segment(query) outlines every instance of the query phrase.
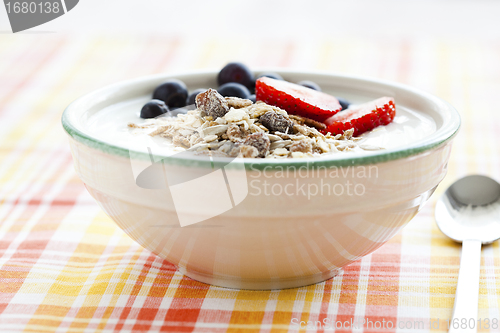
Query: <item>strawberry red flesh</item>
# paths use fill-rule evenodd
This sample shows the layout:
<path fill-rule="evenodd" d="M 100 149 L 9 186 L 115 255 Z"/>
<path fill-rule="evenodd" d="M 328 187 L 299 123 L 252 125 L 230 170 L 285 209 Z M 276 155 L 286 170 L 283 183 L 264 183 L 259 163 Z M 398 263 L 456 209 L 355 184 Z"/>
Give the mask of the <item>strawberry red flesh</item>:
<path fill-rule="evenodd" d="M 346 130 L 353 128 L 354 132 L 353 135 L 357 136 L 363 133 L 371 130 L 379 126 L 389 124 L 395 118 L 396 110 L 394 99 L 389 97 L 383 97 L 376 100 L 353 107 L 337 114 L 325 120 L 327 127 L 323 132 L 326 133 L 330 132 L 332 135 L 341 134 Z"/>
<path fill-rule="evenodd" d="M 279 107 L 287 111 L 288 113 L 316 120 L 321 122 L 334 115 L 343 108 L 335 97 L 328 94 L 285 81 L 277 80 L 267 77 L 261 77 L 256 82 L 256 99 L 271 105 Z"/>

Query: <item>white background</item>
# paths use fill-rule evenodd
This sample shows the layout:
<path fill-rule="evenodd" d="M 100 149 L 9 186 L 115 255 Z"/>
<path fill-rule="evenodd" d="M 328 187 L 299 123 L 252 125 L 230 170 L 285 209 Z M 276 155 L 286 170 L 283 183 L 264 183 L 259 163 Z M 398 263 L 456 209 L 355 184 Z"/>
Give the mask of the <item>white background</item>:
<path fill-rule="evenodd" d="M 199 37 L 209 34 L 217 34 L 231 38 L 251 38 L 282 37 L 305 38 L 341 35 L 424 37 L 469 38 L 480 38 L 493 39 L 500 38 L 500 1 L 474 0 L 459 0 L 455 1 L 437 0 L 384 0 L 332 1 L 319 0 L 299 1 L 285 1 L 261 0 L 257 1 L 163 0 L 80 0 L 79 4 L 64 16 L 40 26 L 30 29 L 27 33 L 39 32 L 76 33 L 148 33 L 173 34 L 187 37 L 194 36 Z M 5 9 L 2 5 L 0 11 L 0 31 L 7 34 L 11 31 Z"/>

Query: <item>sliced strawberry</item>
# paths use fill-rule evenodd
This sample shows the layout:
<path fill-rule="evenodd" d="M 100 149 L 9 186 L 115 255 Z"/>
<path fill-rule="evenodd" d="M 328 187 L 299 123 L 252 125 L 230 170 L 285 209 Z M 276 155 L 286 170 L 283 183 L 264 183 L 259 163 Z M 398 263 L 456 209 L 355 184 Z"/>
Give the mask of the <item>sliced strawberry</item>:
<path fill-rule="evenodd" d="M 395 118 L 396 110 L 394 99 L 390 97 L 383 97 L 376 100 L 362 104 L 356 107 L 348 109 L 329 118 L 324 122 L 328 127 L 321 132 L 325 133 L 329 132 L 334 135 L 343 133 L 343 131 L 354 128 L 354 136 L 357 136 L 365 132 L 373 129 L 381 125 L 387 125 Z"/>
<path fill-rule="evenodd" d="M 289 113 L 316 120 L 321 122 L 335 114 L 342 109 L 337 99 L 333 96 L 289 82 L 274 79 L 266 77 L 261 77 L 256 82 L 256 99 L 281 108 L 285 110 Z"/>

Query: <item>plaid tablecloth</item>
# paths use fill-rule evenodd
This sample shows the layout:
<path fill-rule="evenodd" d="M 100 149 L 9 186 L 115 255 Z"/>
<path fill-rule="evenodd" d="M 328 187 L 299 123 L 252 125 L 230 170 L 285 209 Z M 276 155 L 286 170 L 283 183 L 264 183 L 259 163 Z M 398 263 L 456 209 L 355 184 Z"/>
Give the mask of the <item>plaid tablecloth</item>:
<path fill-rule="evenodd" d="M 500 180 L 500 112 L 497 101 L 500 88 L 500 49 L 498 45 L 471 40 L 453 42 L 439 40 L 334 38 L 297 42 L 269 38 L 249 43 L 216 39 L 190 40 L 154 35 L 130 37 L 111 36 L 79 37 L 54 34 L 4 35 L 0 39 L 0 331 L 72 332 L 149 331 L 180 332 L 263 332 L 330 331 L 329 326 L 349 321 L 347 332 L 415 332 L 446 331 L 446 323 L 451 317 L 460 258 L 460 246 L 447 239 L 436 227 L 433 215 L 435 201 L 446 187 L 458 177 L 471 173 L 483 173 Z M 267 291 L 241 291 L 209 286 L 192 280 L 178 273 L 173 265 L 157 257 L 134 242 L 101 211 L 75 174 L 67 140 L 59 121 L 66 104 L 85 93 L 116 81 L 148 74 L 202 68 L 219 68 L 232 59 L 242 61 L 251 66 L 278 66 L 368 75 L 402 82 L 428 91 L 449 101 L 460 111 L 463 122 L 461 132 L 455 140 L 448 175 L 426 206 L 401 233 L 372 254 L 345 268 L 343 274 L 323 283 L 295 289 Z M 497 242 L 482 249 L 479 314 L 484 331 L 499 331 L 500 251 Z"/>

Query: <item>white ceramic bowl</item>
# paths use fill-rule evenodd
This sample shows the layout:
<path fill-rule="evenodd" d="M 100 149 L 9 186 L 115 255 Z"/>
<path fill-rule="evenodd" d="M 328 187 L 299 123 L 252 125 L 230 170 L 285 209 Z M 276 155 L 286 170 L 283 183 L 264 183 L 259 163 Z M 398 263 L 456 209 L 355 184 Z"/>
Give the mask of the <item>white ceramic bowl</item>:
<path fill-rule="evenodd" d="M 151 166 L 150 157 L 142 150 L 131 151 L 118 142 L 112 143 L 96 138 L 89 129 L 89 120 L 102 110 L 119 102 L 148 99 L 155 86 L 172 77 L 183 80 L 191 90 L 200 87 L 216 87 L 216 71 L 152 76 L 116 84 L 91 93 L 72 103 L 65 111 L 62 119 L 63 125 L 69 136 L 76 171 L 88 190 L 108 215 L 133 239 L 150 251 L 178 266 L 180 272 L 198 281 L 231 288 L 254 289 L 271 289 L 297 287 L 319 282 L 335 276 L 341 268 L 376 250 L 403 228 L 420 209 L 446 174 L 452 139 L 460 127 L 459 114 L 446 102 L 429 94 L 401 84 L 369 78 L 320 73 L 279 70 L 280 75 L 291 81 L 312 80 L 321 85 L 324 91 L 359 102 L 383 96 L 394 96 L 398 108 L 405 108 L 425 114 L 434 120 L 437 129 L 431 135 L 401 147 L 362 154 L 337 154 L 327 158 L 302 160 L 236 159 L 229 164 L 221 161 L 219 166 L 226 170 L 225 181 L 247 184 L 249 193 L 239 193 L 233 186 L 209 187 L 193 196 L 184 206 L 174 203 L 176 194 L 170 189 L 145 189 L 136 185 L 137 172 Z M 175 180 L 192 179 L 219 169 L 216 162 L 196 159 L 154 156 L 155 160 L 161 159 Z M 207 204 L 215 199 L 226 200 L 232 196 L 232 208 L 205 220 L 202 215 L 212 216 Z M 180 209 L 186 218 L 202 221 L 185 227 L 180 226 Z M 334 192 L 311 195 L 313 188 L 338 189 Z M 348 195 L 348 182 L 359 187 L 357 193 Z M 275 195 L 279 189 L 289 189 L 289 195 Z M 265 194 L 265 186 L 275 192 Z"/>

